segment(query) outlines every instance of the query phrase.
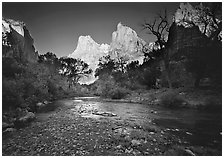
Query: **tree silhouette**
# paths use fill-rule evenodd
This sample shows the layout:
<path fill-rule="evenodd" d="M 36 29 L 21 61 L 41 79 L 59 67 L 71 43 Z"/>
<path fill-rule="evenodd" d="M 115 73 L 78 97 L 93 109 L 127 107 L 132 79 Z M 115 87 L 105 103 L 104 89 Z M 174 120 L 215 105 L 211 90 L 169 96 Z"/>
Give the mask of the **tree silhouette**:
<path fill-rule="evenodd" d="M 162 59 L 164 62 L 167 79 L 168 83 L 170 88 L 172 88 L 172 84 L 170 78 L 169 58 L 169 52 L 165 48 L 167 41 L 167 36 L 169 32 L 169 25 L 167 17 L 167 12 L 165 9 L 164 14 L 158 14 L 158 17 L 155 18 L 153 22 L 147 22 L 145 21 L 142 25 L 143 29 L 146 29 L 150 32 L 148 33 L 154 35 L 157 39 L 156 38 L 155 44 L 160 50 Z"/>
<path fill-rule="evenodd" d="M 111 59 L 110 55 L 106 55 L 108 56 L 104 56 L 99 59 L 99 62 L 98 67 L 95 72 L 95 77 L 99 76 L 100 78 L 101 76 L 101 75 L 105 74 L 109 74 L 110 75 L 115 71 L 116 71 L 117 68 L 114 60 L 112 59 Z"/>
<path fill-rule="evenodd" d="M 79 59 L 69 58 L 60 58 L 61 67 L 60 68 L 60 73 L 67 77 L 67 80 L 69 84 L 69 88 L 71 88 L 71 86 L 76 84 L 83 76 L 87 76 L 93 72 L 91 71 L 93 70 L 89 69 L 89 65 L 83 61 Z"/>

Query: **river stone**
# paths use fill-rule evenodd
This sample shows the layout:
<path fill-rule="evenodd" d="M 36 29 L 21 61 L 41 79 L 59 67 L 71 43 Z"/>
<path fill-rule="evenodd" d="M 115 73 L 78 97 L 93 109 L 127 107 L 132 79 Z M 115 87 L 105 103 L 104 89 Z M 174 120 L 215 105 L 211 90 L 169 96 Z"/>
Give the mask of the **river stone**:
<path fill-rule="evenodd" d="M 131 141 L 132 145 L 133 146 L 137 146 L 141 144 L 142 143 L 138 140 L 134 139 Z"/>
<path fill-rule="evenodd" d="M 190 135 L 194 135 L 192 133 L 188 132 L 186 132 L 186 134 Z"/>
<path fill-rule="evenodd" d="M 94 111 L 93 114 L 98 115 L 110 117 L 117 116 L 117 115 L 111 112 L 104 112 Z"/>
<path fill-rule="evenodd" d="M 35 119 L 35 114 L 31 112 L 28 112 L 26 115 L 20 118 L 19 117 L 19 121 L 26 122 L 26 121 L 30 121 L 34 119 Z"/>
<path fill-rule="evenodd" d="M 42 103 L 46 104 L 50 104 L 52 102 L 48 101 L 45 101 Z"/>
<path fill-rule="evenodd" d="M 2 122 L 2 130 L 4 130 L 8 128 L 13 127 L 15 125 L 13 123 L 9 124 L 5 122 Z"/>
<path fill-rule="evenodd" d="M 197 156 L 189 149 L 185 149 L 186 154 L 189 156 Z"/>
<path fill-rule="evenodd" d="M 5 133 L 3 134 L 10 133 L 16 131 L 16 129 L 14 128 L 8 128 L 2 132 Z"/>
<path fill-rule="evenodd" d="M 43 105 L 45 104 L 40 102 L 35 105 L 39 107 L 41 106 L 45 106 Z"/>
<path fill-rule="evenodd" d="M 126 149 L 125 148 L 125 153 L 129 153 L 129 154 L 133 151 L 132 147 L 130 150 Z"/>
<path fill-rule="evenodd" d="M 121 149 L 122 147 L 122 145 L 120 145 L 116 146 L 117 149 Z"/>

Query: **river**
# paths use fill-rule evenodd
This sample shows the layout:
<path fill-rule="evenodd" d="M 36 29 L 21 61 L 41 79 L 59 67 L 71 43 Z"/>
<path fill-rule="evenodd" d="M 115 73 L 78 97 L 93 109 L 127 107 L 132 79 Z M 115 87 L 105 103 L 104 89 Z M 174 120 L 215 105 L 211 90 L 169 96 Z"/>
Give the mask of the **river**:
<path fill-rule="evenodd" d="M 97 100 L 93 98 L 83 97 L 78 97 L 73 100 L 79 104 L 84 104 L 94 105 L 98 110 L 103 111 L 111 112 L 116 114 L 121 117 L 122 120 L 128 121 L 143 127 L 151 125 L 148 123 L 151 122 L 156 125 L 160 127 L 171 134 L 178 137 L 191 145 L 207 146 L 215 148 L 219 148 L 221 151 L 222 145 L 222 111 L 216 112 L 206 111 L 191 109 L 172 109 L 161 107 L 152 106 L 141 104 L 130 103 L 112 102 L 105 102 Z"/>
<path fill-rule="evenodd" d="M 79 156 L 83 155 L 88 156 L 131 156 L 136 155 L 138 156 L 149 155 L 222 155 L 222 116 L 221 111 L 216 112 L 200 111 L 189 109 L 181 109 L 175 110 L 152 105 L 148 105 L 132 103 L 126 103 L 112 100 L 108 101 L 95 97 L 74 97 L 74 98 L 59 100 L 49 104 L 36 114 L 37 119 L 28 126 L 17 130 L 11 133 L 8 138 L 3 139 L 2 146 L 3 155 L 19 156 L 29 155 L 50 156 L 57 155 L 55 156 L 70 155 Z"/>

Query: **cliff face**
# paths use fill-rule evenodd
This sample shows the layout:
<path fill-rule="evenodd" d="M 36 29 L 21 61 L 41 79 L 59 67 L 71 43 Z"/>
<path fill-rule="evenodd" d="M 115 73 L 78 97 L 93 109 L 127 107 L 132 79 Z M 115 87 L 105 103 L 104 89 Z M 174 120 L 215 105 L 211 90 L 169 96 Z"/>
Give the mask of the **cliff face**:
<path fill-rule="evenodd" d="M 144 58 L 144 54 L 141 52 L 142 48 L 142 46 L 146 44 L 146 42 L 142 40 L 142 39 L 138 37 L 136 32 L 129 27 L 125 26 L 120 23 L 117 26 L 117 30 L 112 33 L 112 41 L 110 46 L 111 46 L 109 54 L 110 54 L 112 58 L 122 57 L 129 62 L 136 60 L 137 60 L 141 63 L 142 63 Z"/>
<path fill-rule="evenodd" d="M 179 7 L 176 11 L 174 15 L 174 19 L 176 24 L 179 26 L 183 26 L 186 28 L 194 26 L 196 26 L 199 28 L 200 32 L 204 34 L 209 37 L 212 35 L 215 30 L 217 30 L 221 29 L 222 24 L 220 15 L 218 13 L 217 15 L 213 17 L 213 15 L 209 13 L 209 7 L 203 5 L 203 3 L 201 3 L 197 5 L 192 5 L 189 3 L 181 3 Z"/>
<path fill-rule="evenodd" d="M 185 48 L 196 47 L 201 47 L 205 45 L 207 39 L 205 35 L 202 34 L 197 26 L 193 26 L 189 28 L 185 28 L 184 26 L 179 26 L 175 23 L 173 23 L 170 28 L 168 39 L 168 43 L 169 47 L 173 49 L 172 53 L 175 53 L 180 50 L 184 50 Z"/>
<path fill-rule="evenodd" d="M 106 44 L 99 44 L 94 41 L 90 36 L 81 36 L 79 37 L 77 46 L 74 52 L 67 57 L 78 58 L 86 62 L 93 71 L 92 75 L 88 77 L 85 77 L 79 82 L 84 83 L 90 83 L 95 81 L 97 79 L 93 76 L 95 75 L 95 71 L 98 65 L 99 61 L 100 58 L 104 56 L 109 55 L 111 56 L 111 58 L 117 59 L 117 57 L 121 57 L 126 60 L 127 63 L 137 60 L 141 63 L 143 62 L 144 55 L 141 51 L 143 45 L 147 43 L 137 36 L 137 33 L 129 27 L 125 26 L 120 23 L 117 26 L 117 30 L 112 33 L 112 40 L 110 45 Z"/>
<path fill-rule="evenodd" d="M 198 23 L 199 15 L 202 16 L 202 13 L 199 12 L 199 9 L 195 9 L 191 4 L 187 3 L 181 3 L 180 6 L 175 13 L 174 20 L 174 21 L 169 30 L 169 33 L 168 40 L 167 44 L 170 50 L 170 56 L 176 55 L 178 56 L 185 52 L 190 52 L 190 49 L 196 47 L 204 47 L 208 39 L 206 38 L 207 33 L 203 34 L 205 30 L 204 26 L 200 23 L 199 22 Z M 202 7 L 201 4 L 197 7 Z M 177 53 L 178 51 L 183 52 L 181 53 Z"/>
<path fill-rule="evenodd" d="M 26 61 L 34 63 L 37 62 L 38 58 L 38 54 L 39 53 L 35 52 L 35 49 L 33 45 L 34 43 L 33 39 L 30 34 L 24 23 L 19 21 L 15 21 L 11 19 L 4 19 L 3 17 L 2 22 L 2 57 L 9 57 L 18 59 L 20 61 Z"/>

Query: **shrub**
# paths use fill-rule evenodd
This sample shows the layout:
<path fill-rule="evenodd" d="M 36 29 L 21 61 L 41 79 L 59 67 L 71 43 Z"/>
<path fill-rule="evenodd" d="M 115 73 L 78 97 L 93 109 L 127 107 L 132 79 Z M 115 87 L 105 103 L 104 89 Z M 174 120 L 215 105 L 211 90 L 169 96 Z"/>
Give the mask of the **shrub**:
<path fill-rule="evenodd" d="M 125 97 L 128 93 L 128 91 L 124 88 L 120 87 L 116 87 L 112 89 L 111 89 L 108 94 L 108 98 L 109 97 L 112 99 L 121 99 Z"/>
<path fill-rule="evenodd" d="M 205 99 L 205 108 L 204 106 L 205 110 L 214 111 L 222 111 L 222 105 L 218 98 L 213 96 L 211 96 Z"/>
<path fill-rule="evenodd" d="M 183 107 L 183 103 L 187 103 L 186 102 L 178 93 L 172 91 L 168 91 L 167 93 L 162 96 L 161 96 L 160 100 L 160 104 L 165 107 L 174 108 Z"/>
<path fill-rule="evenodd" d="M 93 84 L 91 90 L 94 91 L 94 94 L 106 98 L 117 99 L 121 99 L 125 97 L 128 93 L 128 90 L 126 88 L 119 86 L 122 84 L 117 83 L 114 78 L 113 76 L 109 75 L 105 75 L 98 80 Z"/>
<path fill-rule="evenodd" d="M 52 95 L 53 98 L 56 98 L 58 95 L 58 90 L 55 84 L 50 80 L 48 80 L 47 83 L 48 89 L 48 93 Z"/>
<path fill-rule="evenodd" d="M 84 85 L 77 84 L 72 88 L 72 92 L 71 93 L 75 96 L 83 97 L 91 95 L 91 93 L 88 88 L 83 86 Z"/>
<path fill-rule="evenodd" d="M 15 108 L 24 103 L 23 96 L 23 90 L 22 85 L 21 83 L 17 83 L 15 80 L 11 80 L 7 78 L 8 79 L 4 78 L 3 77 L 2 90 L 2 99 L 3 109 L 8 109 Z"/>

